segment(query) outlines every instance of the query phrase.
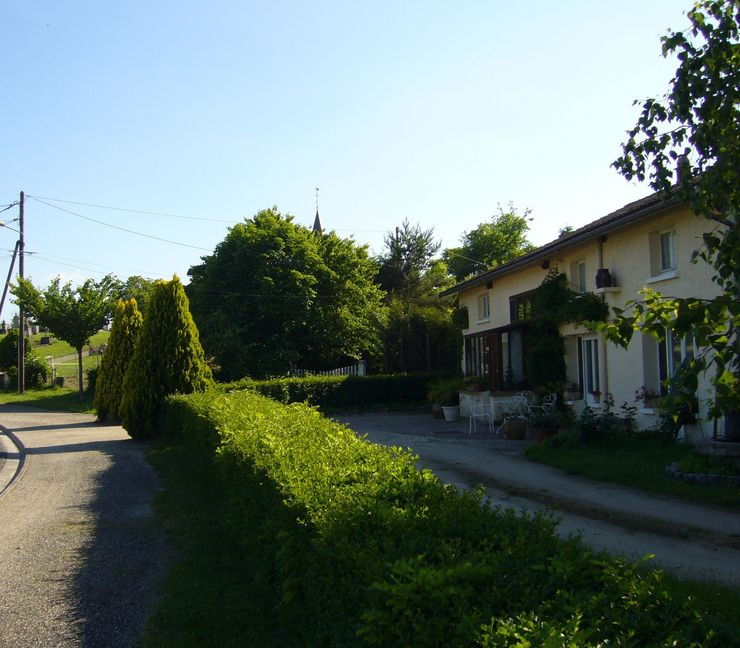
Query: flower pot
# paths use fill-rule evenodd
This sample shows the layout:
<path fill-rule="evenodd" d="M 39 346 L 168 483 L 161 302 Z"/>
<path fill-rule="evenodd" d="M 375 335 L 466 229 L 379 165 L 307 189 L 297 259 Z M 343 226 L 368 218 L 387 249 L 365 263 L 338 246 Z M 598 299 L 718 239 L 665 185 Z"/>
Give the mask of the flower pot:
<path fill-rule="evenodd" d="M 554 427 L 543 427 L 541 428 L 534 428 L 535 442 L 538 445 L 542 443 L 546 438 L 550 438 L 554 436 L 558 433 L 559 429 Z"/>
<path fill-rule="evenodd" d="M 453 422 L 459 420 L 460 410 L 459 405 L 455 405 L 451 406 L 442 406 L 442 410 L 444 417 L 445 421 L 449 422 Z"/>
<path fill-rule="evenodd" d="M 508 419 L 505 424 L 504 431 L 505 438 L 508 440 L 521 440 L 525 438 L 527 427 L 526 421 L 521 419 Z"/>

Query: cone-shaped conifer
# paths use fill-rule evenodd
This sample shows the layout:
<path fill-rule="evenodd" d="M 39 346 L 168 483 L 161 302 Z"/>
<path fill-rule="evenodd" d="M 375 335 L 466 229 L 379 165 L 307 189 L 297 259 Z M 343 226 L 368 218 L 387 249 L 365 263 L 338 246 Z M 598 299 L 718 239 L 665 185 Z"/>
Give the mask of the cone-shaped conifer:
<path fill-rule="evenodd" d="M 148 438 L 156 435 L 158 418 L 164 398 L 169 394 L 202 391 L 212 382 L 211 372 L 206 363 L 198 332 L 189 310 L 189 303 L 179 278 L 175 276 L 170 282 L 160 281 L 156 283 L 138 343 L 124 380 L 124 392 L 121 404 L 121 417 L 123 426 L 132 438 Z"/>
<path fill-rule="evenodd" d="M 99 420 L 104 421 L 108 419 L 120 420 L 120 405 L 123 392 L 124 377 L 129 364 L 133 356 L 143 322 L 142 316 L 138 309 L 136 299 L 125 300 L 118 300 L 113 318 L 111 334 L 99 370 L 95 388 L 94 406 Z"/>

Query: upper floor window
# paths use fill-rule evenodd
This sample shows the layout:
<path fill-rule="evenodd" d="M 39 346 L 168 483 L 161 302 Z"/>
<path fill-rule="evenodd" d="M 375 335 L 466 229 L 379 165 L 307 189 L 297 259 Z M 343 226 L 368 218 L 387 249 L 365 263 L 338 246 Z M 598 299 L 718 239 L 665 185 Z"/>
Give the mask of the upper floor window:
<path fill-rule="evenodd" d="M 533 318 L 532 297 L 532 292 L 530 292 L 510 297 L 510 322 L 529 320 Z"/>
<path fill-rule="evenodd" d="M 675 232 L 671 230 L 660 233 L 660 268 L 663 273 L 671 270 L 675 270 L 676 266 L 675 251 Z"/>
<path fill-rule="evenodd" d="M 489 296 L 486 292 L 485 294 L 479 295 L 477 299 L 477 309 L 478 321 L 486 321 L 490 319 L 490 305 Z"/>
<path fill-rule="evenodd" d="M 675 233 L 673 228 L 655 232 L 650 234 L 650 269 L 652 277 L 658 277 L 662 275 L 675 272 L 677 268 Z"/>
<path fill-rule="evenodd" d="M 573 290 L 580 293 L 584 293 L 587 291 L 586 282 L 586 264 L 584 260 L 580 260 L 570 264 L 571 285 Z"/>

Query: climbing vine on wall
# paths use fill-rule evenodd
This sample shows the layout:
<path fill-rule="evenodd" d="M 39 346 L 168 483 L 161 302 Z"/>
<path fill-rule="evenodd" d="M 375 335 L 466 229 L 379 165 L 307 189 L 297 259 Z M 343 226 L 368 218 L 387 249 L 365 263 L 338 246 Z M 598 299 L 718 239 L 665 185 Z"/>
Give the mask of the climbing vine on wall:
<path fill-rule="evenodd" d="M 533 322 L 528 331 L 526 363 L 529 381 L 533 386 L 547 390 L 561 392 L 566 377 L 565 356 L 565 339 L 560 333 L 560 327 L 566 323 L 583 324 L 605 320 L 608 315 L 608 307 L 600 297 L 590 292 L 578 293 L 569 288 L 567 276 L 552 268 L 535 292 L 532 302 L 533 314 Z"/>

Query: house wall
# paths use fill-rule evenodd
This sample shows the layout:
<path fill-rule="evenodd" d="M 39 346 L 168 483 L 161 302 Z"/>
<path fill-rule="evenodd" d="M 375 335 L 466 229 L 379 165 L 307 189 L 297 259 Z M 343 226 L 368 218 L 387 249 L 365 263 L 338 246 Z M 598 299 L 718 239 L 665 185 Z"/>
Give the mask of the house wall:
<path fill-rule="evenodd" d="M 702 245 L 702 233 L 710 228 L 710 223 L 682 206 L 610 231 L 605 240 L 595 239 L 552 254 L 549 265 L 567 274 L 574 289 L 578 282 L 577 262 L 584 261 L 586 265 L 586 289 L 601 294 L 609 307 L 622 306 L 628 301 L 639 298 L 638 291 L 646 286 L 667 296 L 686 297 L 698 295 L 709 297 L 719 294 L 719 288 L 711 280 L 712 268 L 702 261 L 692 265 L 691 254 Z M 601 393 L 611 393 L 617 406 L 624 401 L 633 406 L 635 391 L 645 384 L 654 388 L 659 388 L 657 346 L 655 340 L 637 333 L 626 350 L 610 343 L 606 345 L 598 334 Z M 530 266 L 514 270 L 493 279 L 492 287 L 479 286 L 460 292 L 460 304 L 468 308 L 470 327 L 463 332 L 467 336 L 510 324 L 509 297 L 536 289 L 548 273 L 539 262 Z M 655 257 L 661 250 L 656 245 L 658 232 L 674 231 L 676 269 L 656 276 Z M 566 339 L 566 359 L 568 380 L 578 380 L 578 337 L 595 335 L 585 329 L 567 325 L 561 331 Z M 616 287 L 597 290 L 595 283 L 596 270 L 600 267 L 609 268 Z M 712 436 L 712 423 L 700 421 L 686 428 L 686 433 L 692 437 Z M 490 319 L 479 322 L 476 316 L 478 294 L 489 294 Z M 638 405 L 638 425 L 648 427 L 656 422 L 658 413 Z M 706 384 L 699 384 L 700 416 L 706 419 L 706 399 L 710 396 Z M 583 408 L 583 401 L 573 404 L 578 409 Z"/>

